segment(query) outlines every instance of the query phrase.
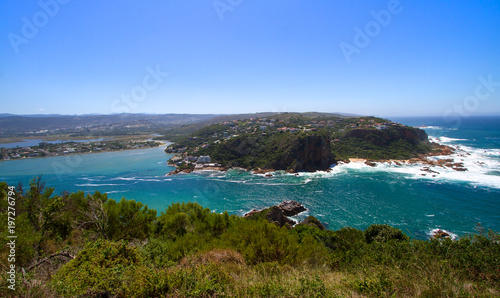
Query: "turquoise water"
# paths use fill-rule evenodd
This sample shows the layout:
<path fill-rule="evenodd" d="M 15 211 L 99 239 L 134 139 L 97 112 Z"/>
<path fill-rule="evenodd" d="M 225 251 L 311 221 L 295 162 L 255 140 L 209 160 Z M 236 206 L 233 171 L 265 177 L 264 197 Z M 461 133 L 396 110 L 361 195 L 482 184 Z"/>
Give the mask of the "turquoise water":
<path fill-rule="evenodd" d="M 235 170 L 224 173 L 215 172 L 172 176 L 165 175 L 173 169 L 165 163 L 171 156 L 164 153 L 164 147 L 126 151 L 54 157 L 0 162 L 0 179 L 14 185 L 21 181 L 25 186 L 33 176 L 42 174 L 47 186 L 54 187 L 57 194 L 63 191 L 107 192 L 110 198 L 118 200 L 123 197 L 140 201 L 159 211 L 163 210 L 173 202 L 186 201 L 195 201 L 216 212 L 227 211 L 232 214 L 242 215 L 254 208 L 261 208 L 292 199 L 303 203 L 309 209 L 295 218 L 299 220 L 309 215 L 315 215 L 332 230 L 347 226 L 363 229 L 373 223 L 385 223 L 400 228 L 413 238 L 422 239 L 428 238 L 431 231 L 437 228 L 444 229 L 459 236 L 476 231 L 476 226 L 479 222 L 484 228 L 500 231 L 500 117 L 494 118 L 467 119 L 458 127 L 451 126 L 438 118 L 409 118 L 393 119 L 411 125 L 427 125 L 426 130 L 432 138 L 439 138 L 439 142 L 457 147 L 459 151 L 453 158 L 464 163 L 470 171 L 460 173 L 450 169 L 432 168 L 439 173 L 434 176 L 420 170 L 422 165 L 400 166 L 383 164 L 373 168 L 360 164 L 336 165 L 331 172 L 303 173 L 296 175 L 277 173 L 271 178 Z"/>

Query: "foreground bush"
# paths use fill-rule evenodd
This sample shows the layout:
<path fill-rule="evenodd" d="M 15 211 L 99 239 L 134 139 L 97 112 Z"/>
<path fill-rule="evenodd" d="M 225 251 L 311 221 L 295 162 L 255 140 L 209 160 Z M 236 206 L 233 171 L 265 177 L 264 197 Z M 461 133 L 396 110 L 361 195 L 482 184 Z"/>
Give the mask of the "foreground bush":
<path fill-rule="evenodd" d="M 52 283 L 59 293 L 65 296 L 72 296 L 89 295 L 101 293 L 107 293 L 113 295 L 118 294 L 123 286 L 124 281 L 137 279 L 139 273 L 137 269 L 141 267 L 143 260 L 136 248 L 129 247 L 125 242 L 111 242 L 103 240 L 90 243 L 72 260 L 59 270 L 53 278 Z"/>
<path fill-rule="evenodd" d="M 324 297 L 367 295 L 372 296 L 498 296 L 500 292 L 500 237 L 494 232 L 483 232 L 453 241 L 449 239 L 411 240 L 401 230 L 385 225 L 373 225 L 362 231 L 348 227 L 335 231 L 318 229 L 313 226 L 303 225 L 291 229 L 277 226 L 263 219 L 251 220 L 225 213 L 217 214 L 195 203 L 174 203 L 157 217 L 156 212 L 135 201 L 123 199 L 119 202 L 108 200 L 105 194 L 95 193 L 91 195 L 81 192 L 56 196 L 36 178 L 27 190 L 22 190 L 16 195 L 17 207 L 16 228 L 19 238 L 16 248 L 17 289 L 15 295 L 21 297 L 89 297 L 103 295 L 122 297 L 203 296 Z M 0 183 L 0 223 L 5 223 L 7 207 L 5 197 L 6 183 Z M 14 293 L 7 291 L 6 278 L 0 281 L 0 296 L 7 297 Z M 3 261 L 7 259 L 8 248 L 4 245 L 0 250 Z M 7 233 L 2 229 L 1 236 L 5 238 Z M 5 261 L 0 264 L 6 273 Z"/>

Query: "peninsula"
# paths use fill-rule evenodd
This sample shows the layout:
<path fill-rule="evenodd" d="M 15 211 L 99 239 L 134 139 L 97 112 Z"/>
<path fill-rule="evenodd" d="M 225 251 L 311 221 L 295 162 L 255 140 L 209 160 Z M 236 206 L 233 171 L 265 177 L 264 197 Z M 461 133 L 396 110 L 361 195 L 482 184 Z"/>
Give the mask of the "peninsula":
<path fill-rule="evenodd" d="M 385 119 L 374 117 L 354 117 L 291 113 L 285 113 L 264 117 L 227 121 L 207 126 L 191 134 L 170 136 L 175 143 L 165 149 L 166 153 L 176 154 L 168 163 L 178 168 L 172 173 L 189 172 L 195 170 L 241 168 L 258 173 L 265 173 L 277 170 L 283 170 L 292 173 L 305 171 L 309 172 L 330 170 L 331 165 L 342 162 L 348 162 L 352 159 L 363 159 L 368 165 L 389 160 L 414 162 L 425 161 L 427 156 L 436 155 L 448 155 L 454 152 L 452 148 L 430 142 L 427 133 L 422 129 L 411 127 Z M 441 164 L 461 168 L 451 162 Z"/>
<path fill-rule="evenodd" d="M 80 142 L 70 141 L 58 143 L 42 142 L 35 146 L 28 146 L 9 148 L 0 147 L 0 160 L 10 160 L 30 158 L 35 158 L 67 155 L 89 153 L 105 152 L 125 150 L 150 148 L 162 145 L 163 143 L 159 141 L 143 140 L 103 140 L 101 141 L 94 141 Z"/>

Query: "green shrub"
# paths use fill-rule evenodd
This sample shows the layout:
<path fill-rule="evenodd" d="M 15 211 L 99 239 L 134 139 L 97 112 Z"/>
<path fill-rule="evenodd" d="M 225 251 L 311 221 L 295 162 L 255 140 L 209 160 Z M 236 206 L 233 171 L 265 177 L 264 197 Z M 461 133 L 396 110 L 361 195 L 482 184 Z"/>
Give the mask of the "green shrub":
<path fill-rule="evenodd" d="M 123 291 L 124 281 L 129 280 L 134 280 L 139 271 L 137 269 L 144 261 L 136 249 L 128 246 L 123 242 L 112 242 L 104 240 L 98 240 L 88 244 L 76 257 L 61 268 L 55 275 L 52 280 L 52 284 L 57 291 L 62 295 L 67 296 L 74 296 L 101 293 L 108 293 L 115 295 Z"/>
<path fill-rule="evenodd" d="M 403 233 L 400 229 L 394 228 L 388 225 L 384 224 L 385 225 L 379 224 L 369 226 L 364 233 L 365 239 L 367 243 L 371 243 L 375 241 L 378 242 L 387 242 L 391 240 L 408 241 L 409 237 Z"/>
<path fill-rule="evenodd" d="M 124 198 L 118 203 L 111 199 L 105 205 L 105 209 L 108 221 L 107 222 L 106 233 L 109 238 L 115 240 L 147 239 L 150 233 L 153 229 L 153 224 L 156 219 L 156 210 L 150 210 L 147 206 L 133 200 L 127 200 Z"/>

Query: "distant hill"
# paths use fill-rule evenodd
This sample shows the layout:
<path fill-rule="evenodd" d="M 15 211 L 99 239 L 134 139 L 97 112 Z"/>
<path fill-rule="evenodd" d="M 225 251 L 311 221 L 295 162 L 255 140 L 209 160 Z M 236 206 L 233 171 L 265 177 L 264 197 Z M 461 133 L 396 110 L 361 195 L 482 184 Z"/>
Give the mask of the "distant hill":
<path fill-rule="evenodd" d="M 61 133 L 84 134 L 93 131 L 99 131 L 101 132 L 124 127 L 140 127 L 146 130 L 156 130 L 175 127 L 181 125 L 194 123 L 211 119 L 220 115 L 206 114 L 124 114 L 102 115 L 22 115 L 0 114 L 0 126 L 3 136 L 10 136 L 31 134 L 42 131 L 46 131 L 53 134 Z"/>
<path fill-rule="evenodd" d="M 2 113 L 1 115 L 0 113 L 0 118 L 7 117 L 24 117 L 39 118 L 58 117 L 71 116 L 69 115 L 51 114 L 33 114 L 21 115 L 6 113 Z"/>
<path fill-rule="evenodd" d="M 134 114 L 127 113 L 106 115 L 96 114 L 74 115 L 43 114 L 19 115 L 4 113 L 0 114 L 0 136 L 4 137 L 23 136 L 36 136 L 66 134 L 75 136 L 94 135 L 117 135 L 126 134 L 157 133 L 169 135 L 184 135 L 192 133 L 208 125 L 231 121 L 254 118 L 264 118 L 269 117 L 280 120 L 321 118 L 330 117 L 348 118 L 353 116 L 345 114 L 321 113 L 316 112 L 296 113 L 283 113 L 261 112 L 259 113 L 233 114 L 226 115 L 222 114 Z"/>

